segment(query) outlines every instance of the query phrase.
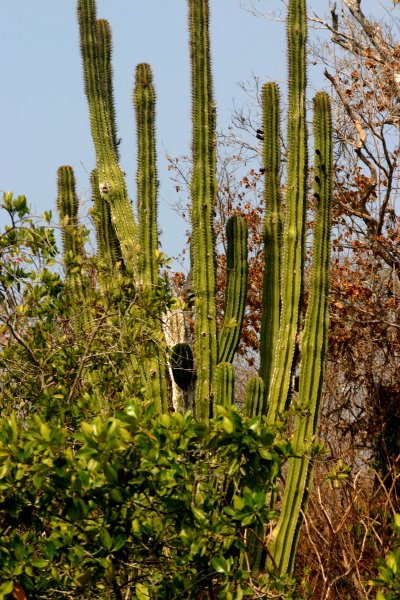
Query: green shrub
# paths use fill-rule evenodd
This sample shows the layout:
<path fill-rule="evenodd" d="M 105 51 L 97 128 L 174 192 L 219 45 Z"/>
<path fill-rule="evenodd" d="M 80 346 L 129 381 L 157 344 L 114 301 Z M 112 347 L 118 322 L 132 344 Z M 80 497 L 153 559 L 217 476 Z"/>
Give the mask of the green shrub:
<path fill-rule="evenodd" d="M 280 468 L 290 451 L 289 442 L 275 439 L 273 433 L 257 418 L 249 420 L 221 409 L 220 415 L 209 426 L 195 422 L 190 414 L 176 414 L 153 417 L 153 404 L 144 409 L 142 401 L 131 401 L 113 418 L 102 420 L 99 416 L 92 423 L 82 422 L 79 434 L 67 429 L 50 425 L 35 414 L 24 429 L 11 415 L 0 428 L 0 524 L 2 532 L 0 546 L 0 597 L 7 597 L 17 584 L 33 598 L 94 598 L 195 598 L 206 597 L 238 599 L 251 594 L 246 557 L 246 530 L 253 526 L 265 525 L 277 515 L 268 509 L 267 496 L 275 487 Z"/>

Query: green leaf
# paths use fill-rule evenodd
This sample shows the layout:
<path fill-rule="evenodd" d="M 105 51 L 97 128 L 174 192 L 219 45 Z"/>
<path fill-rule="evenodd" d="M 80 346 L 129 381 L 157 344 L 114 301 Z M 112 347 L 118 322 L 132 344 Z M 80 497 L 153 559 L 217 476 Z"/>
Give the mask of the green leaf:
<path fill-rule="evenodd" d="M 48 566 L 49 562 L 48 560 L 39 558 L 37 559 L 32 559 L 30 562 L 33 567 L 40 568 L 44 568 Z"/>
<path fill-rule="evenodd" d="M 104 471 L 104 473 L 108 482 L 109 483 L 113 484 L 117 482 L 118 480 L 118 474 L 117 472 L 109 462 L 106 462 L 103 467 Z"/>
<path fill-rule="evenodd" d="M 223 428 L 226 433 L 230 434 L 234 432 L 234 425 L 232 421 L 226 416 L 223 417 L 222 426 Z"/>
<path fill-rule="evenodd" d="M 211 561 L 211 565 L 214 570 L 219 573 L 226 574 L 229 572 L 229 566 L 225 558 L 219 557 L 213 557 Z"/>
<path fill-rule="evenodd" d="M 148 587 L 143 584 L 137 582 L 136 587 L 136 595 L 138 600 L 148 600 L 150 599 L 150 595 Z"/>
<path fill-rule="evenodd" d="M 14 588 L 14 582 L 12 581 L 5 581 L 7 582 L 3 582 L 0 586 L 0 594 L 3 595 L 11 594 Z"/>

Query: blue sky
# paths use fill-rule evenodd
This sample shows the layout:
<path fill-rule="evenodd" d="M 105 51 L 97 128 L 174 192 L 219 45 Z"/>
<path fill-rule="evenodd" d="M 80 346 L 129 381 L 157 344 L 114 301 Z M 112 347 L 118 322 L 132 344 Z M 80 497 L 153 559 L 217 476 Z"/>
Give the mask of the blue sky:
<path fill-rule="evenodd" d="M 72 165 L 76 173 L 78 194 L 89 201 L 89 174 L 94 165 L 94 152 L 90 136 L 87 106 L 84 96 L 75 0 L 3 0 L 0 4 L 0 52 L 3 59 L 2 90 L 0 97 L 0 128 L 1 132 L 0 189 L 26 195 L 36 215 L 55 207 L 57 167 L 64 164 Z M 163 231 L 163 248 L 170 255 L 176 255 L 183 246 L 185 226 L 167 206 L 175 200 L 174 186 L 169 181 L 164 151 L 174 156 L 187 153 L 190 149 L 190 113 L 191 103 L 186 0 L 97 0 L 98 16 L 109 20 L 113 34 L 114 87 L 119 134 L 122 139 L 120 148 L 122 166 L 126 172 L 130 197 L 135 198 L 135 173 L 136 139 L 132 102 L 133 74 L 137 62 L 149 62 L 153 68 L 157 97 L 157 125 L 160 215 L 160 225 Z M 234 101 L 238 105 L 245 100 L 237 82 L 251 79 L 253 73 L 265 80 L 273 79 L 284 82 L 286 77 L 285 32 L 283 24 L 255 18 L 242 9 L 240 0 L 211 0 L 211 34 L 215 98 L 217 103 L 219 129 L 228 125 Z M 259 1 L 260 8 L 271 10 L 281 7 L 280 0 Z M 322 13 L 327 11 L 328 0 L 314 1 Z"/>

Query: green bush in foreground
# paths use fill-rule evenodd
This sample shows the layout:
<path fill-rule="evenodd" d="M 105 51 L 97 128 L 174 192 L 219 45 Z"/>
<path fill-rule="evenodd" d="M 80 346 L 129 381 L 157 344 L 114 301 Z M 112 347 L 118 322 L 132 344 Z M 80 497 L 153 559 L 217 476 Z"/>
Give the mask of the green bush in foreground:
<path fill-rule="evenodd" d="M 248 527 L 268 524 L 276 515 L 268 509 L 267 496 L 274 489 L 281 466 L 290 452 L 289 442 L 275 439 L 272 432 L 258 418 L 244 419 L 236 412 L 229 413 L 221 408 L 220 414 L 209 426 L 195 422 L 190 414 L 176 414 L 153 417 L 154 405 L 144 408 L 141 402 L 131 401 L 117 416 L 106 421 L 96 418 L 92 423 L 82 422 L 80 433 L 47 424 L 36 414 L 24 429 L 12 416 L 3 423 L 0 432 L 0 597 L 5 598 L 19 585 L 29 597 L 50 599 L 62 597 L 79 598 L 95 597 L 108 598 L 240 598 L 253 595 L 246 554 L 246 531 Z"/>

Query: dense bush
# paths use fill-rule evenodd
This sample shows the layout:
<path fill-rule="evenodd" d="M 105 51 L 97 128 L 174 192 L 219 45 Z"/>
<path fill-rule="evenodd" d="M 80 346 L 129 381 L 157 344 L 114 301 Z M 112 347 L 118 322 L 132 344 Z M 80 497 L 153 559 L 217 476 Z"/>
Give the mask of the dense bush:
<path fill-rule="evenodd" d="M 253 526 L 268 523 L 276 515 L 267 509 L 266 496 L 274 489 L 281 466 L 291 449 L 287 441 L 275 441 L 273 433 L 256 418 L 249 420 L 225 411 L 209 426 L 195 422 L 190 415 L 175 414 L 152 417 L 152 404 L 145 409 L 140 401 L 130 401 L 116 417 L 104 420 L 98 417 L 92 423 L 82 422 L 79 434 L 48 424 L 36 414 L 25 429 L 11 416 L 2 425 L 0 435 L 0 526 L 2 531 L 0 551 L 0 593 L 3 597 L 20 587 L 32 598 L 86 597 L 189 598 L 237 598 L 253 593 L 246 561 L 247 531 Z"/>

